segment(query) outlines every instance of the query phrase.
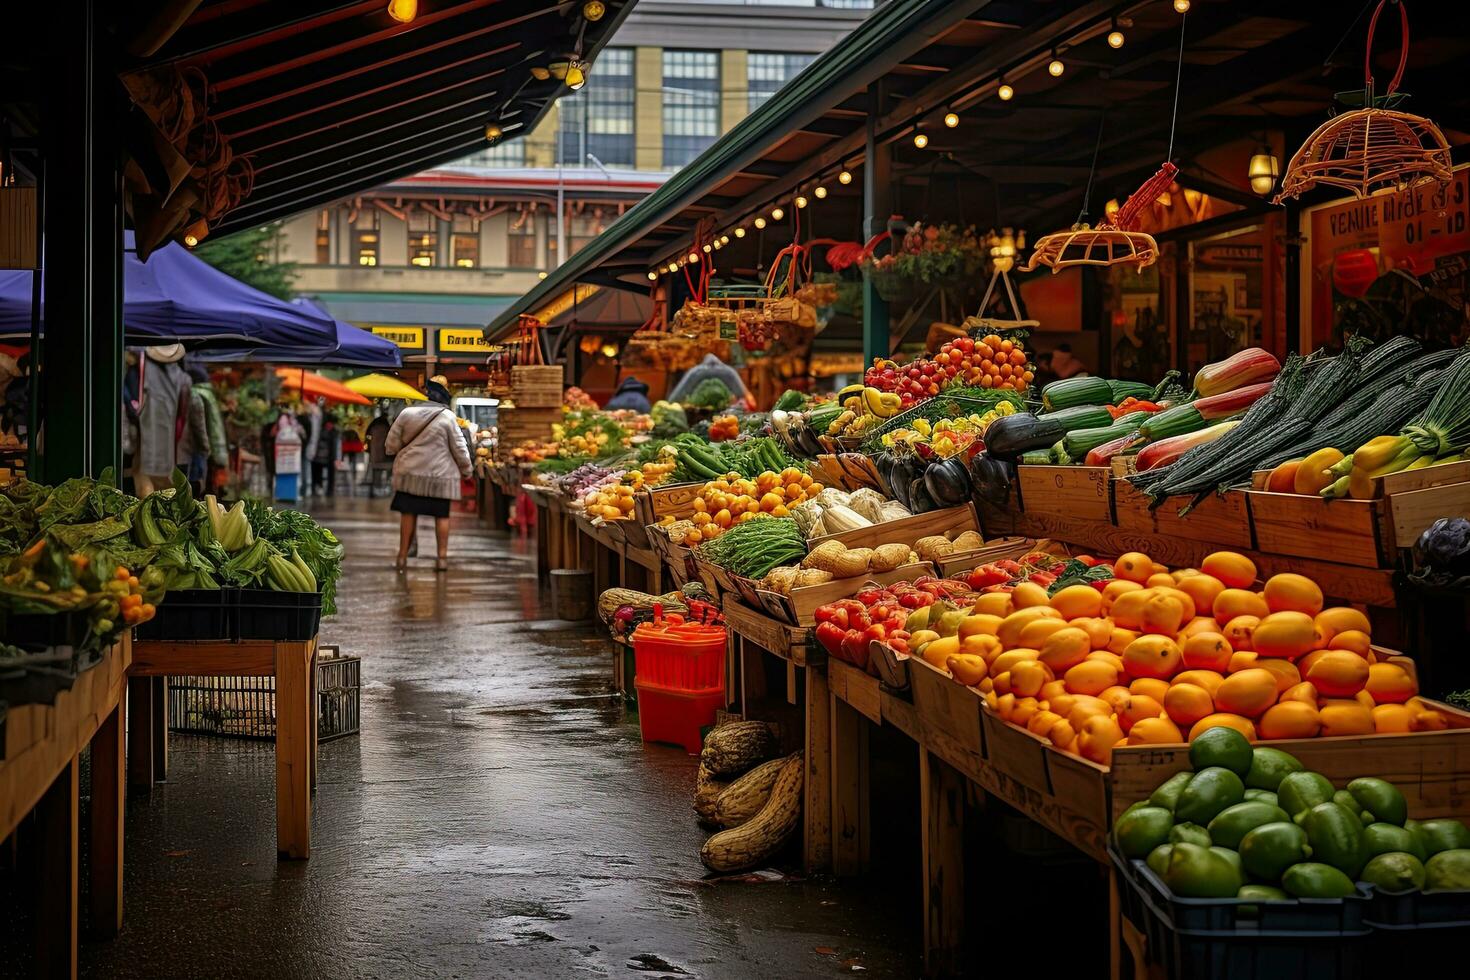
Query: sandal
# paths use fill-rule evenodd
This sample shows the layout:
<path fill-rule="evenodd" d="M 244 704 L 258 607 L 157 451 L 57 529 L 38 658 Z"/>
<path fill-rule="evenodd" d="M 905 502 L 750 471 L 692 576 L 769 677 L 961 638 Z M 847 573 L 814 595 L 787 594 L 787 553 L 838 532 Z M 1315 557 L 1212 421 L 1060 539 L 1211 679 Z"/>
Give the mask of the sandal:
<path fill-rule="evenodd" d="M 441 558 L 435 561 L 435 573 L 443 573 L 447 572 L 449 568 L 447 559 Z"/>

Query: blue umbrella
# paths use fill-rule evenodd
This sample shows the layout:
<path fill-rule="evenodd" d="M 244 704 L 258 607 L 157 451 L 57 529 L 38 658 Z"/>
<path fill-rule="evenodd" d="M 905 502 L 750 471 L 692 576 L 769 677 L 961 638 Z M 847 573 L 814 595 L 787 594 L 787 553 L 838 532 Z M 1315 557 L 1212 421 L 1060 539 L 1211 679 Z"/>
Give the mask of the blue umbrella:
<path fill-rule="evenodd" d="M 296 306 L 259 291 L 214 268 L 174 242 L 155 250 L 145 264 L 136 257 L 131 231 L 125 234 L 123 317 L 126 343 L 131 346 L 148 346 L 181 342 L 190 347 L 276 347 L 292 351 L 298 357 L 330 354 L 339 348 L 337 321 L 312 307 Z M 32 271 L 0 271 L 0 340 L 30 337 Z"/>
<path fill-rule="evenodd" d="M 282 364 L 328 365 L 392 369 L 402 367 L 401 352 L 397 345 L 368 331 L 333 318 L 338 343 L 335 350 L 326 354 L 304 353 L 297 347 L 279 347 L 215 348 L 200 352 L 201 359 L 212 362 L 241 361 Z M 296 298 L 291 305 L 315 311 L 320 311 L 309 299 Z"/>

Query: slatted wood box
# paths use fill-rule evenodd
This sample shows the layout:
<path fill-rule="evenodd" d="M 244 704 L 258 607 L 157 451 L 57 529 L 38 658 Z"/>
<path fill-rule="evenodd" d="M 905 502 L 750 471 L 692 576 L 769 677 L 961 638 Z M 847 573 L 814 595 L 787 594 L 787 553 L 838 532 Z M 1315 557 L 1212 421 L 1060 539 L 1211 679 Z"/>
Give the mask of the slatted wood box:
<path fill-rule="evenodd" d="M 1169 497 L 1158 508 L 1151 508 L 1152 499 L 1126 480 L 1113 480 L 1111 484 L 1113 501 L 1113 523 L 1122 530 L 1134 533 L 1173 536 L 1195 541 L 1248 549 L 1253 547 L 1252 528 L 1244 491 L 1228 491 L 1223 494 L 1209 494 L 1182 517 L 1178 512 L 1194 500 L 1191 496 Z"/>
<path fill-rule="evenodd" d="M 883 544 L 896 543 L 913 544 L 924 537 L 968 530 L 978 530 L 979 523 L 973 503 L 966 503 L 956 507 L 943 509 L 814 538 L 808 540 L 808 551 L 812 550 L 824 542 L 834 540 L 842 542 L 849 548 L 875 548 Z"/>
<path fill-rule="evenodd" d="M 929 562 L 915 562 L 890 571 L 834 580 L 820 585 L 792 589 L 789 595 L 763 590 L 758 592 L 763 608 L 768 615 L 793 625 L 810 626 L 814 624 L 814 612 L 819 606 L 853 596 L 870 585 L 886 585 L 902 581 L 911 581 L 923 575 L 933 574 L 934 568 Z"/>
<path fill-rule="evenodd" d="M 1017 467 L 1019 489 L 1022 511 L 1033 509 L 1046 513 L 1062 513 L 1078 520 L 1105 522 L 1111 521 L 1112 509 L 1110 497 L 1111 467 L 1023 465 Z"/>
<path fill-rule="evenodd" d="M 548 441 L 552 434 L 552 426 L 561 421 L 562 411 L 558 408 L 505 407 L 498 410 L 497 423 L 497 452 L 503 457 L 507 456 L 510 449 L 527 440 Z"/>
<path fill-rule="evenodd" d="M 511 367 L 510 397 L 518 408 L 559 408 L 563 403 L 564 367 L 560 365 L 526 365 Z"/>
<path fill-rule="evenodd" d="M 981 718 L 983 700 L 978 693 L 919 657 L 910 657 L 908 672 L 921 739 L 926 748 L 965 775 L 978 782 L 983 778 L 986 750 Z"/>

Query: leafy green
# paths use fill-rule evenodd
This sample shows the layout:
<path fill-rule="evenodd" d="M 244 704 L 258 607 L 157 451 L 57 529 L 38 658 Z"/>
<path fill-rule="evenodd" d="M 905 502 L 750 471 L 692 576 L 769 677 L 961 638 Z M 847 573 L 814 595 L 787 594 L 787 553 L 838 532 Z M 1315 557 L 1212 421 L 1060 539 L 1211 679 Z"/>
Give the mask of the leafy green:
<path fill-rule="evenodd" d="M 722 381 L 716 378 L 706 378 L 697 385 L 691 395 L 684 400 L 684 404 L 712 411 L 718 411 L 729 407 L 734 398 L 728 386 Z"/>

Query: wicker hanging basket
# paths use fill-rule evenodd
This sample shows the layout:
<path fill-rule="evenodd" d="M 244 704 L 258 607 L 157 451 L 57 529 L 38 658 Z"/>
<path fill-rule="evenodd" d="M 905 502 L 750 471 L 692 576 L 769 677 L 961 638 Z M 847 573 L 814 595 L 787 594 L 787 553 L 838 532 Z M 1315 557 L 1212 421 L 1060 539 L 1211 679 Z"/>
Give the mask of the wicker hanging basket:
<path fill-rule="evenodd" d="M 1409 26 L 1405 4 L 1397 3 L 1401 28 L 1401 47 L 1398 68 L 1381 99 L 1375 99 L 1371 63 L 1373 38 L 1378 19 L 1387 0 L 1380 0 L 1369 25 L 1364 66 L 1363 108 L 1344 113 L 1323 123 L 1291 158 L 1274 203 L 1279 204 L 1320 185 L 1341 188 L 1362 199 L 1382 190 L 1402 190 L 1424 183 L 1446 184 L 1453 178 L 1450 145 L 1436 124 L 1427 118 L 1391 109 L 1408 58 Z"/>

